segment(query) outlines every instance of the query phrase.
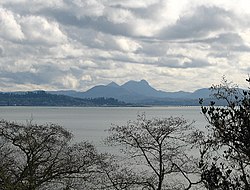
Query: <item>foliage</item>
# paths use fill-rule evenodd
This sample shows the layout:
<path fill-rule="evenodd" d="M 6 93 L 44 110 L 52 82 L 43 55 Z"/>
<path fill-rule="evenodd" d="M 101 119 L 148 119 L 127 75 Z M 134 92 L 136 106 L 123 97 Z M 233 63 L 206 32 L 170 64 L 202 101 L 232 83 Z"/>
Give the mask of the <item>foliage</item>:
<path fill-rule="evenodd" d="M 190 189 L 192 185 L 199 182 L 192 183 L 189 178 L 195 171 L 193 159 L 187 152 L 190 148 L 190 141 L 192 127 L 192 123 L 187 122 L 186 120 L 180 117 L 172 117 L 160 119 L 159 118 L 147 119 L 145 115 L 143 114 L 138 116 L 137 121 L 130 121 L 124 126 L 114 125 L 109 129 L 110 135 L 107 139 L 108 144 L 120 146 L 127 157 L 125 163 L 123 159 L 118 159 L 121 163 L 116 165 L 115 169 L 112 168 L 106 171 L 109 172 L 111 182 L 115 182 L 115 189 L 126 189 L 128 188 L 121 188 L 121 180 L 124 185 L 129 185 L 133 187 L 128 189 L 146 189 L 150 190 L 173 189 Z M 117 177 L 117 173 L 121 174 L 118 179 L 114 179 L 111 175 Z M 131 173 L 130 180 L 126 174 L 127 172 Z"/>
<path fill-rule="evenodd" d="M 237 86 L 223 78 L 222 84 L 212 86 L 212 90 L 216 98 L 225 100 L 227 102 L 227 106 L 220 107 L 216 106 L 214 102 L 211 102 L 211 105 L 207 107 L 202 105 L 202 111 L 210 125 L 208 126 L 209 132 L 207 135 L 202 138 L 201 145 L 201 158 L 200 167 L 202 171 L 202 179 L 208 189 L 237 190 L 243 189 L 248 190 L 250 189 L 250 118 L 250 90 L 240 90 Z"/>
<path fill-rule="evenodd" d="M 0 186 L 2 190 L 21 190 L 25 189 L 29 190 L 40 189 L 66 189 L 74 186 L 77 190 L 76 186 L 91 181 L 92 174 L 95 170 L 98 158 L 95 148 L 89 142 L 84 142 L 73 144 L 71 142 L 72 134 L 60 126 L 54 124 L 42 125 L 38 125 L 30 123 L 26 125 L 13 123 L 2 120 L 0 124 Z"/>

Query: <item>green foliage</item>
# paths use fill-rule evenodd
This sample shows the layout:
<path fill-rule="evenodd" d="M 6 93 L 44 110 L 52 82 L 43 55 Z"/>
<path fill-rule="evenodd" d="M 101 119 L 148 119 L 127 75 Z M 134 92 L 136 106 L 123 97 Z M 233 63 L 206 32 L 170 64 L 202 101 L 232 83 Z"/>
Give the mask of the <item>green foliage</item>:
<path fill-rule="evenodd" d="M 250 113 L 250 90 L 241 91 L 236 85 L 234 85 L 223 78 L 222 84 L 212 86 L 212 89 L 216 98 L 225 100 L 227 102 L 227 106 L 217 107 L 213 101 L 209 107 L 203 106 L 201 107 L 202 111 L 210 125 L 208 126 L 209 134 L 203 138 L 201 145 L 202 145 L 201 163 L 200 166 L 203 172 L 202 177 L 205 184 L 208 189 L 221 189 L 225 190 L 230 189 L 241 189 L 250 190 Z"/>

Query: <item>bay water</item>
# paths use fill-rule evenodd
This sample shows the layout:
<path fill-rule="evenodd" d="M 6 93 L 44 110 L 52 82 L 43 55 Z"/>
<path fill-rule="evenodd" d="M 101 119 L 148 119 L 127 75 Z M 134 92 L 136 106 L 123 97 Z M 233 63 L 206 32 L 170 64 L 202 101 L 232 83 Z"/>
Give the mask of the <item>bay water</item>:
<path fill-rule="evenodd" d="M 142 114 L 145 113 L 146 117 L 149 119 L 153 117 L 164 118 L 172 116 L 180 116 L 190 121 L 195 121 L 194 126 L 202 130 L 205 126 L 207 124 L 204 117 L 201 113 L 200 107 L 0 107 L 0 119 L 4 119 L 9 121 L 13 121 L 19 123 L 25 123 L 30 121 L 38 124 L 53 123 L 58 124 L 64 127 L 70 131 L 74 134 L 74 141 L 78 141 L 87 140 L 93 143 L 100 148 L 103 146 L 102 140 L 108 135 L 107 129 L 113 124 L 124 125 L 130 120 L 136 120 L 138 114 Z"/>

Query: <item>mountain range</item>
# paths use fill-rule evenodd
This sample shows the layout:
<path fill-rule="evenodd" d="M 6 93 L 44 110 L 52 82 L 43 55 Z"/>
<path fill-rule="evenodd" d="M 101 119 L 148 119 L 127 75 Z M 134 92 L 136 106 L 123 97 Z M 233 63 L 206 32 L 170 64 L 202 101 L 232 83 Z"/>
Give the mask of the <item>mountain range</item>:
<path fill-rule="evenodd" d="M 151 86 L 149 84 L 146 80 L 136 81 L 131 80 L 122 85 L 118 85 L 116 82 L 112 82 L 107 85 L 98 85 L 84 92 L 70 90 L 68 91 L 48 91 L 48 93 L 60 95 L 64 95 L 73 97 L 78 98 L 86 99 L 87 98 L 97 98 L 101 97 L 108 98 L 113 98 L 123 102 L 128 103 L 143 105 L 199 105 L 198 101 L 200 97 L 201 98 L 209 100 L 210 90 L 206 88 L 199 89 L 193 92 L 177 91 L 179 92 L 168 92 L 157 90 Z"/>

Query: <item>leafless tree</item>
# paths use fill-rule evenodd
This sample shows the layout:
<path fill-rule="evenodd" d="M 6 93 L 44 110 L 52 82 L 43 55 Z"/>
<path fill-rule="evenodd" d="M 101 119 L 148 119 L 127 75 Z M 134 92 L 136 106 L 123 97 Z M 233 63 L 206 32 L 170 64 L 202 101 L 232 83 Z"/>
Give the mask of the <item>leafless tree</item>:
<path fill-rule="evenodd" d="M 115 187 L 114 189 L 146 189 L 151 190 L 174 189 L 190 189 L 195 184 L 199 183 L 199 180 L 192 182 L 190 178 L 196 171 L 195 163 L 190 153 L 188 156 L 188 151 L 191 147 L 190 142 L 191 144 L 192 123 L 180 117 L 158 118 L 147 119 L 144 113 L 138 116 L 137 121 L 130 121 L 125 125 L 114 125 L 109 129 L 110 135 L 107 139 L 107 143 L 110 145 L 117 145 L 121 147 L 126 158 L 117 160 L 122 164 L 115 165 L 117 166 L 106 171 Z M 131 175 L 127 175 L 128 171 Z"/>
<path fill-rule="evenodd" d="M 93 174 L 96 170 L 96 165 L 98 158 L 96 151 L 93 145 L 87 142 L 75 143 L 76 144 L 71 143 L 72 134 L 60 126 L 53 124 L 40 125 L 29 123 L 27 125 L 14 123 L 2 120 L 0 124 L 0 184 L 1 190 L 16 190 L 55 189 L 68 189 L 72 188 L 77 189 L 77 185 L 81 185 L 90 181 Z"/>

